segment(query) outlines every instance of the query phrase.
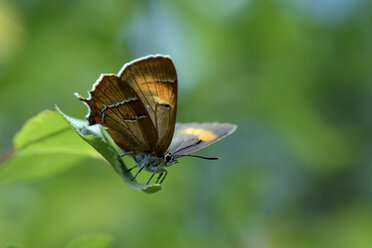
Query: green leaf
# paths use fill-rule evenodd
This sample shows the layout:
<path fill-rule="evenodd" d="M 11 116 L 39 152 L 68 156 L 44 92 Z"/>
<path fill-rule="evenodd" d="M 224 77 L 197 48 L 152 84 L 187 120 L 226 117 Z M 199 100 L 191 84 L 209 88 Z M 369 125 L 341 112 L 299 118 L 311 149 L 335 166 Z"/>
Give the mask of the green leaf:
<path fill-rule="evenodd" d="M 67 248 L 108 248 L 112 247 L 113 239 L 112 235 L 108 234 L 97 234 L 93 235 L 84 235 L 73 240 L 65 247 Z"/>
<path fill-rule="evenodd" d="M 143 191 L 147 193 L 154 193 L 161 190 L 162 186 L 158 184 L 148 185 L 143 184 L 139 183 L 135 180 L 134 181 L 130 180 L 133 176 L 125 164 L 123 160 L 119 155 L 124 152 L 116 145 L 107 132 L 102 126 L 98 125 L 94 125 L 90 126 L 86 121 L 84 121 L 70 117 L 65 114 L 56 106 L 57 111 L 65 118 L 79 135 L 83 139 L 93 147 L 97 151 L 101 154 L 112 167 L 124 180 L 128 185 L 134 189 Z"/>
<path fill-rule="evenodd" d="M 5 183 L 21 181 L 32 180 L 52 175 L 65 169 L 87 157 L 93 157 L 98 158 L 99 154 L 93 149 L 80 140 L 69 126 L 57 112 L 47 110 L 30 119 L 15 136 L 12 149 L 8 152 L 0 157 L 0 183 Z"/>
<path fill-rule="evenodd" d="M 20 132 L 16 134 L 13 146 L 11 150 L 0 157 L 0 183 L 5 183 L 32 180 L 52 175 L 80 162 L 87 157 L 99 158 L 103 157 L 124 180 L 129 186 L 137 190 L 141 190 L 147 193 L 153 193 L 158 191 L 162 188 L 159 184 L 151 185 L 145 185 L 129 179 L 133 177 L 124 162 L 119 156 L 122 152 L 120 148 L 116 145 L 103 127 L 99 125 L 90 125 L 85 121 L 73 118 L 66 115 L 56 106 L 58 112 L 47 110 L 32 118 L 26 123 Z"/>

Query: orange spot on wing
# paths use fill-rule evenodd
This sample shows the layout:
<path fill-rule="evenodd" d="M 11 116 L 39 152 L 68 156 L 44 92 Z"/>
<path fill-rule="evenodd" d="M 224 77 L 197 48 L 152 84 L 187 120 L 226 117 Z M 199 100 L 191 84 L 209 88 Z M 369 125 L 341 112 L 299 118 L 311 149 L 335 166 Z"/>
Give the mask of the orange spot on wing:
<path fill-rule="evenodd" d="M 188 134 L 190 135 L 197 136 L 199 140 L 205 141 L 209 141 L 213 140 L 217 137 L 213 132 L 203 129 L 191 128 L 187 128 L 185 129 L 180 131 L 180 133 Z"/>

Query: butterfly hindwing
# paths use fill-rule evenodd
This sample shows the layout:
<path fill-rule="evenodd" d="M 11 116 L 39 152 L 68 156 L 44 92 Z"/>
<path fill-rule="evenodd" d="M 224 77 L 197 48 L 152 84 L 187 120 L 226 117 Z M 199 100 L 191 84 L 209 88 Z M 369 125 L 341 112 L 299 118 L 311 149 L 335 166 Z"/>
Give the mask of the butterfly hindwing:
<path fill-rule="evenodd" d="M 151 56 L 142 58 L 125 65 L 119 73 L 119 77 L 129 85 L 135 91 L 139 98 L 143 103 L 150 117 L 157 132 L 158 139 L 156 144 L 153 148 L 153 151 L 159 156 L 163 156 L 170 144 L 173 136 L 175 126 L 177 103 L 177 74 L 172 60 L 166 56 Z"/>
<path fill-rule="evenodd" d="M 167 152 L 172 152 L 175 158 L 176 158 L 193 153 L 218 141 L 234 132 L 238 126 L 232 124 L 210 123 L 177 123 L 175 129 L 175 133 L 171 144 Z"/>
<path fill-rule="evenodd" d="M 107 127 L 111 136 L 117 145 L 126 151 L 151 151 L 152 147 L 156 145 L 157 133 L 150 117 L 145 107 L 135 92 L 125 81 L 121 80 L 118 76 L 109 74 L 105 75 L 103 74 L 97 81 L 92 90 L 88 99 L 78 96 L 81 101 L 85 102 L 88 106 L 90 111 L 87 117 L 90 124 L 100 124 Z"/>

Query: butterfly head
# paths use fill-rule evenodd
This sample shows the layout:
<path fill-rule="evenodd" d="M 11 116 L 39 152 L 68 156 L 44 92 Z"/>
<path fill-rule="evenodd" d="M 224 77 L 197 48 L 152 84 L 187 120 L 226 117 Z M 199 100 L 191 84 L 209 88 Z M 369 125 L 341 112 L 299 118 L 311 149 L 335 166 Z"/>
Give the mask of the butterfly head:
<path fill-rule="evenodd" d="M 169 166 L 173 164 L 178 163 L 178 162 L 173 155 L 173 153 L 169 152 L 165 154 L 164 157 L 164 164 L 165 166 Z"/>

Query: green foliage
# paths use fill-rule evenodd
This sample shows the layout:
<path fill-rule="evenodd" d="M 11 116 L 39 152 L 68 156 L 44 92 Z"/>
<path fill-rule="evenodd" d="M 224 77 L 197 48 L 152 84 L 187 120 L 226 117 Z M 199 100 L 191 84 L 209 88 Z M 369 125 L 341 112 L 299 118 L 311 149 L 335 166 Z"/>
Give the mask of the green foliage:
<path fill-rule="evenodd" d="M 20 248 L 22 247 L 17 244 L 12 243 L 8 243 L 2 246 L 0 246 L 0 248 Z"/>
<path fill-rule="evenodd" d="M 32 180 L 52 175 L 80 162 L 85 156 L 98 158 L 100 156 L 94 150 L 79 139 L 79 138 L 58 113 L 47 110 L 30 119 L 19 132 L 15 136 L 12 149 L 2 158 L 3 162 L 0 165 L 0 183 L 5 183 Z"/>
<path fill-rule="evenodd" d="M 94 235 L 85 235 L 77 238 L 70 242 L 66 247 L 67 248 L 108 248 L 112 247 L 113 239 L 112 235 L 108 234 L 96 234 Z"/>
<path fill-rule="evenodd" d="M 97 125 L 91 126 L 85 121 L 73 118 L 66 115 L 57 107 L 57 112 L 48 110 L 41 113 L 27 122 L 20 132 L 15 136 L 12 150 L 3 158 L 4 162 L 0 168 L 0 183 L 33 180 L 52 175 L 65 169 L 86 157 L 101 158 L 100 154 L 105 158 L 116 172 L 133 188 L 137 190 L 141 190 L 147 193 L 155 193 L 161 189 L 161 185 L 146 185 L 130 180 L 132 176 L 124 162 L 119 156 L 122 152 L 111 139 L 105 129 Z M 78 135 L 89 144 L 89 146 L 79 138 Z"/>

